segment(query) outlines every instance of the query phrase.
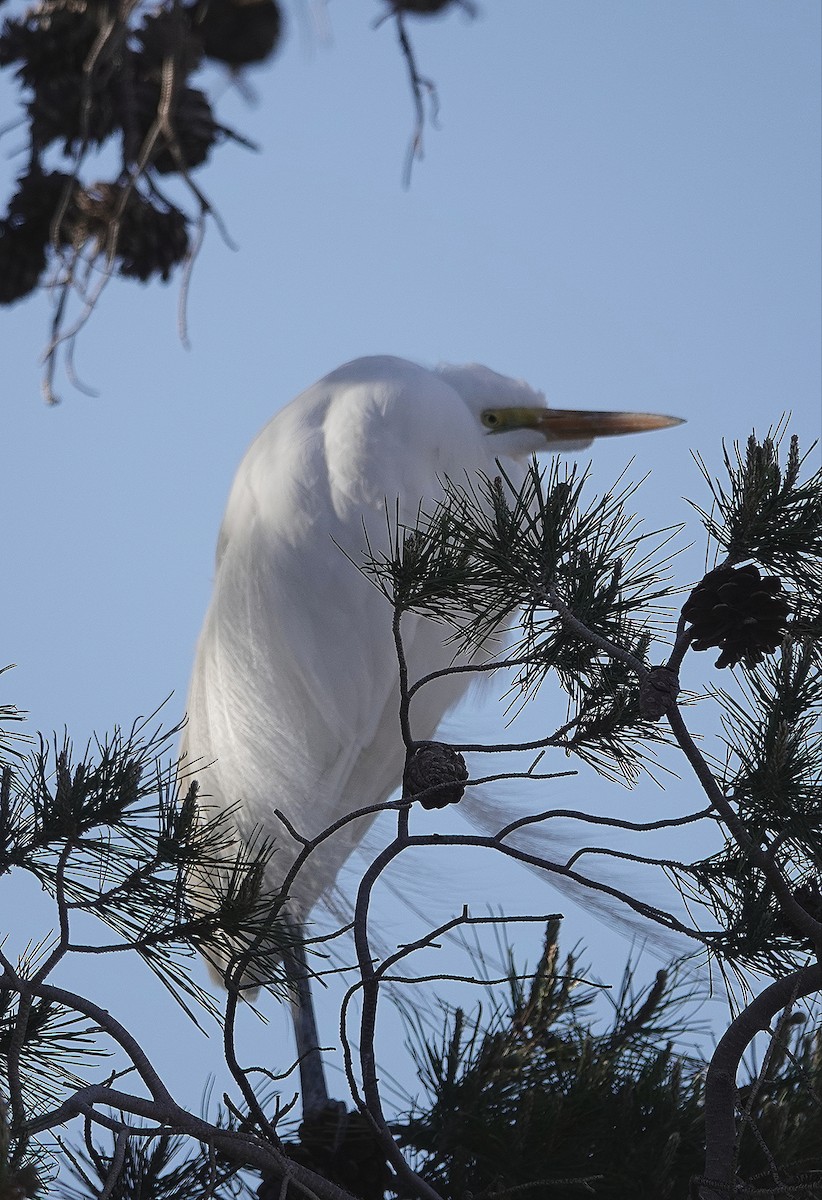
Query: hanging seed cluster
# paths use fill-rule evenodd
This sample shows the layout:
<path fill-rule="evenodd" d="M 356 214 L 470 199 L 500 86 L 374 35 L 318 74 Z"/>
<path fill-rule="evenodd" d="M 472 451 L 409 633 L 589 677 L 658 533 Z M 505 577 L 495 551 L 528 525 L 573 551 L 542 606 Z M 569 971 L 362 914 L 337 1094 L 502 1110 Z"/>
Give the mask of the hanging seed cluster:
<path fill-rule="evenodd" d="M 157 276 L 165 281 L 190 250 L 189 218 L 161 192 L 162 177 L 187 176 L 206 162 L 218 141 L 235 135 L 216 121 L 206 93 L 190 85 L 191 76 L 208 58 L 237 68 L 266 60 L 276 49 L 283 29 L 277 0 L 174 0 L 148 11 L 109 0 L 42 0 L 19 18 L 6 18 L 0 33 L 0 67 L 12 68 L 22 89 L 29 136 L 29 159 L 0 225 L 0 304 L 12 304 L 35 289 L 54 254 L 81 251 L 102 253 L 120 274 L 146 281 Z M 112 141 L 119 141 L 120 169 L 115 179 L 84 184 L 79 171 L 90 153 Z M 46 171 L 43 159 L 58 152 L 68 159 L 66 171 Z"/>
<path fill-rule="evenodd" d="M 35 167 L 18 182 L 17 190 L 11 199 L 6 217 L 0 223 L 0 304 L 8 305 L 32 291 L 46 267 L 46 247 L 52 236 L 52 225 L 56 222 L 55 237 L 59 244 L 62 240 L 60 232 L 64 193 L 70 182 L 69 177 L 60 172 L 45 172 Z"/>
<path fill-rule="evenodd" d="M 721 669 L 741 663 L 752 667 L 774 652 L 781 642 L 789 613 L 789 606 L 778 578 L 774 576 L 762 576 L 754 564 L 739 567 L 721 567 L 709 572 L 694 589 L 683 607 L 682 615 L 691 626 L 693 649 L 700 651 L 715 647 L 722 651 L 715 665 Z"/>

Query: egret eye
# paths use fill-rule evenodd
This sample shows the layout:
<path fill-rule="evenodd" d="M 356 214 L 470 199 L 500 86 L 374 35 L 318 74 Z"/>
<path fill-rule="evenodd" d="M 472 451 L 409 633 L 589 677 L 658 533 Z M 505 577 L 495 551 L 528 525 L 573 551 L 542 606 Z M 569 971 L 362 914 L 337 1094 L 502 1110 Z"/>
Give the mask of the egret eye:
<path fill-rule="evenodd" d="M 489 429 L 495 429 L 499 428 L 500 422 L 499 414 L 493 410 L 485 410 L 481 415 L 481 421 L 484 426 Z"/>

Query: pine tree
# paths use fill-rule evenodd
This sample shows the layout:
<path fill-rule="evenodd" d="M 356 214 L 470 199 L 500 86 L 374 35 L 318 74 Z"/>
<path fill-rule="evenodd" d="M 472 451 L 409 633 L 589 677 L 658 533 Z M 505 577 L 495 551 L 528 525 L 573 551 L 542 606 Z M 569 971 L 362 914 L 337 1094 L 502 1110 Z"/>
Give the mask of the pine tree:
<path fill-rule="evenodd" d="M 714 566 L 689 592 L 674 627 L 665 621 L 675 595 L 668 530 L 648 535 L 628 509 L 636 490 L 622 485 L 588 502 L 585 476 L 572 467 L 531 468 L 521 489 L 503 476 L 450 484 L 443 502 L 408 529 L 395 522 L 388 554 L 369 551 L 360 566 L 392 604 L 401 689 L 399 724 L 408 751 L 403 794 L 385 806 L 396 818 L 396 834 L 367 868 L 358 887 L 351 961 L 357 979 L 340 1013 L 344 1030 L 352 996 L 362 998 L 359 1058 L 345 1045 L 354 1112 L 339 1104 L 289 1137 L 289 1106 L 267 1086 L 284 1064 L 271 1064 L 263 1079 L 239 1066 L 233 1045 L 238 1005 L 250 986 L 288 994 L 282 960 L 298 935 L 281 918 L 286 895 L 264 895 L 260 884 L 271 845 L 238 848 L 225 818 L 204 819 L 168 750 L 170 737 L 143 721 L 76 756 L 69 741 L 27 743 L 12 706 L 0 710 L 0 868 L 32 875 L 54 899 L 56 937 L 13 960 L 0 947 L 0 1196 L 230 1197 L 257 1187 L 264 1198 L 295 1188 L 326 1200 L 387 1195 L 432 1200 L 509 1194 L 701 1197 L 814 1197 L 822 1186 L 819 1141 L 820 1041 L 801 1011 L 820 991 L 822 816 L 822 478 L 779 431 L 725 455 L 726 480 L 709 480 L 712 504 L 699 512 L 717 554 Z M 592 983 L 571 954 L 560 968 L 556 924 L 550 924 L 541 961 L 525 981 L 511 959 L 506 1000 L 496 990 L 484 1010 L 446 1007 L 439 1032 L 424 1009 L 408 1012 L 425 1097 L 408 1113 L 386 1117 L 373 1050 L 378 999 L 418 953 L 451 931 L 473 932 L 539 916 L 476 916 L 466 911 L 390 954 L 374 944 L 370 920 L 373 891 L 387 867 L 406 851 L 435 845 L 482 847 L 587 887 L 592 897 L 619 901 L 647 926 L 676 931 L 717 966 L 741 1002 L 707 1065 L 682 1048 L 688 1023 L 676 966 L 638 993 L 630 965 L 609 1027 L 602 1029 L 591 1010 Z M 603 844 L 558 863 L 546 852 L 553 820 L 569 811 L 532 811 L 484 834 L 415 833 L 415 810 L 456 803 L 478 783 L 463 758 L 478 747 L 414 741 L 412 697 L 435 678 L 410 680 L 403 650 L 403 619 L 411 612 L 445 624 L 460 646 L 485 650 L 475 665 L 447 670 L 510 671 L 522 705 L 547 681 L 567 694 L 568 720 L 536 742 L 479 747 L 529 752 L 531 781 L 557 774 L 535 769 L 553 754 L 580 759 L 606 780 L 632 785 L 665 751 L 679 753 L 702 797 L 692 812 L 645 823 L 582 810 L 570 815 L 593 828 Z M 68 955 L 136 953 L 190 1016 L 217 1006 L 189 975 L 195 952 L 223 968 L 226 941 L 232 946 L 222 1016 L 234 1092 L 219 1110 L 199 1118 L 178 1104 L 132 1034 L 93 999 L 55 986 L 49 976 Z M 659 859 L 606 845 L 612 828 L 643 838 L 650 830 L 690 828 L 701 822 L 722 833 L 722 848 L 698 862 Z M 601 855 L 622 856 L 637 869 L 660 870 L 688 903 L 687 919 L 602 880 L 594 862 Z M 709 682 L 701 697 L 679 695 L 678 672 L 687 653 L 716 648 L 723 686 Z M 106 1041 L 120 1047 L 142 1087 L 94 1072 Z M 720 713 L 722 753 L 712 754 L 690 732 L 704 708 Z M 738 1080 L 743 1054 L 763 1029 L 771 1032 L 761 1068 Z M 109 940 L 92 945 L 75 940 L 80 917 L 103 923 Z M 507 618 L 519 633 L 489 661 L 488 636 Z M 217 862 L 223 864 L 223 890 L 209 891 L 201 880 Z M 295 870 L 314 852 L 307 842 Z"/>

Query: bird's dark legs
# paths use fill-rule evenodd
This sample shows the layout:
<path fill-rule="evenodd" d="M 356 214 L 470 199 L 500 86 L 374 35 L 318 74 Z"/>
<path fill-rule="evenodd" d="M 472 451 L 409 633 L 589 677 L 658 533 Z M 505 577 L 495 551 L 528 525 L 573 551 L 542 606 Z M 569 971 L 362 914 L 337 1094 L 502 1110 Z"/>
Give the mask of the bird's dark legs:
<path fill-rule="evenodd" d="M 296 1040 L 302 1095 L 303 1119 L 307 1118 L 327 1107 L 329 1102 L 310 986 L 310 981 L 304 945 L 298 936 L 284 956 L 286 971 L 292 989 L 291 1008 Z"/>
<path fill-rule="evenodd" d="M 303 1119 L 299 1130 L 300 1144 L 310 1166 L 346 1192 L 372 1200 L 381 1200 L 391 1187 L 394 1176 L 386 1160 L 385 1150 L 370 1118 L 356 1110 L 348 1112 L 345 1102 L 329 1100 L 326 1086 L 312 999 L 305 947 L 295 926 L 294 944 L 283 954 L 283 961 L 291 987 L 291 1009 L 297 1045 L 302 1096 Z M 282 1182 L 278 1180 L 272 1184 L 264 1184 L 259 1194 L 261 1200 L 275 1200 L 274 1185 L 278 1188 L 277 1197 L 282 1195 Z"/>

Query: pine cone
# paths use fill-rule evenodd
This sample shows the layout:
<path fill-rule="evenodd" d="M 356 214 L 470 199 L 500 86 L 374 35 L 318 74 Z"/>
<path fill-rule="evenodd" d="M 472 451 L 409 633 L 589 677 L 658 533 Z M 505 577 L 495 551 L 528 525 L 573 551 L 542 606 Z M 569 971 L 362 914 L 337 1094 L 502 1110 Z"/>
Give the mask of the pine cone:
<path fill-rule="evenodd" d="M 83 72 L 104 20 L 112 14 L 105 12 L 105 5 L 83 0 L 44 0 L 18 20 L 6 19 L 0 38 L 0 66 L 17 64 L 16 76 L 32 93 L 27 106 L 33 144 L 37 149 L 61 139 L 67 154 L 84 141 L 101 143 L 115 131 L 118 82 L 125 53 L 121 37 L 115 36 L 99 56 L 91 77 L 85 81 Z"/>
<path fill-rule="evenodd" d="M 10 305 L 30 294 L 37 285 L 46 265 L 46 255 L 44 243 L 28 237 L 24 226 L 16 226 L 7 220 L 0 221 L 0 305 Z"/>
<path fill-rule="evenodd" d="M 300 1144 L 286 1147 L 290 1158 L 310 1168 L 364 1200 L 382 1200 L 391 1183 L 392 1176 L 387 1166 L 385 1154 L 370 1122 L 359 1111 L 347 1112 L 342 1103 L 330 1102 L 327 1107 L 304 1120 L 299 1127 Z M 258 1191 L 259 1200 L 275 1200 L 282 1192 L 281 1181 L 264 1181 Z"/>
<path fill-rule="evenodd" d="M 85 101 L 83 75 L 64 73 L 39 80 L 26 107 L 31 125 L 32 141 L 37 150 L 57 141 L 62 142 L 63 153 L 70 154 L 86 140 L 93 144 L 102 144 L 120 128 L 119 99 L 116 82 L 113 78 L 91 77 L 90 104 Z"/>
<path fill-rule="evenodd" d="M 43 172 L 39 166 L 35 165 L 17 181 L 17 190 L 9 203 L 8 218 L 11 224 L 25 229 L 27 238 L 33 243 L 47 244 L 51 236 L 51 225 L 64 200 L 66 190 L 71 184 L 71 177 L 63 172 Z M 69 240 L 66 233 L 76 218 L 76 207 L 73 201 L 73 188 L 57 235 L 60 242 L 65 243 Z"/>
<path fill-rule="evenodd" d="M 191 170 L 205 163 L 213 145 L 222 131 L 214 119 L 209 101 L 201 90 L 181 86 L 173 96 L 170 108 L 170 123 L 184 168 Z M 139 147 L 155 120 L 160 102 L 160 87 L 158 83 L 142 82 L 135 90 L 136 129 Z M 168 141 L 162 135 L 155 144 L 150 165 L 161 174 L 170 174 L 180 170 L 177 157 Z"/>
<path fill-rule="evenodd" d="M 131 206 L 127 207 L 121 235 L 118 245 L 118 255 L 121 261 L 119 271 L 122 276 L 135 277 L 145 282 L 155 273 L 165 282 L 169 279 L 172 268 L 183 260 L 189 249 L 186 217 L 180 210 L 172 206 L 166 211 L 159 210 L 146 201 L 141 201 L 140 205 L 132 210 Z"/>
<path fill-rule="evenodd" d="M 195 29 L 202 41 L 206 56 L 235 68 L 265 61 L 274 53 L 280 41 L 282 32 L 282 19 L 280 10 L 275 0 L 198 0 L 191 8 Z"/>
<path fill-rule="evenodd" d="M 120 216 L 115 251 L 121 275 L 146 281 L 155 274 L 167 281 L 174 266 L 184 258 L 189 248 L 186 217 L 184 213 L 171 205 L 164 211 L 133 189 Z M 107 248 L 109 231 L 120 206 L 123 189 L 121 184 L 99 183 L 77 195 L 78 217 L 73 228 L 73 244 L 79 246 L 96 241 L 96 252 L 101 253 Z"/>
<path fill-rule="evenodd" d="M 187 9 L 175 6 L 171 9 L 162 9 L 145 14 L 135 36 L 139 49 L 136 59 L 139 69 L 138 78 L 157 78 L 164 61 L 170 57 L 174 63 L 175 79 L 179 81 L 187 77 L 201 65 L 204 52 L 201 36 L 192 29 L 191 15 Z"/>
<path fill-rule="evenodd" d="M 23 84 L 33 88 L 54 77 L 67 74 L 79 76 L 100 29 L 100 24 L 95 12 L 90 6 L 79 3 L 69 5 L 56 0 L 47 1 L 31 9 L 20 19 L 6 19 L 0 38 L 0 66 L 19 63 L 16 74 Z"/>
<path fill-rule="evenodd" d="M 640 686 L 639 700 L 640 714 L 645 720 L 658 721 L 668 710 L 671 704 L 675 703 L 679 692 L 679 679 L 676 673 L 663 665 L 652 667 Z"/>
<path fill-rule="evenodd" d="M 797 902 L 804 906 L 815 920 L 822 921 L 822 881 L 818 878 L 813 878 L 808 883 L 798 886 L 793 893 Z"/>
<path fill-rule="evenodd" d="M 448 745 L 436 742 L 424 742 L 417 745 L 407 764 L 405 774 L 405 793 L 411 799 L 434 788 L 438 789 L 420 798 L 420 804 L 427 809 L 442 808 L 461 799 L 464 793 L 464 784 L 469 776 L 463 756 Z"/>
<path fill-rule="evenodd" d="M 751 668 L 776 650 L 781 641 L 789 612 L 788 600 L 781 594 L 781 581 L 775 576 L 761 577 L 758 568 L 752 564 L 741 567 L 721 567 L 709 572 L 694 589 L 683 607 L 682 615 L 692 626 L 692 648 L 699 651 L 718 646 L 722 652 L 716 662 L 717 669 L 743 663 Z"/>

